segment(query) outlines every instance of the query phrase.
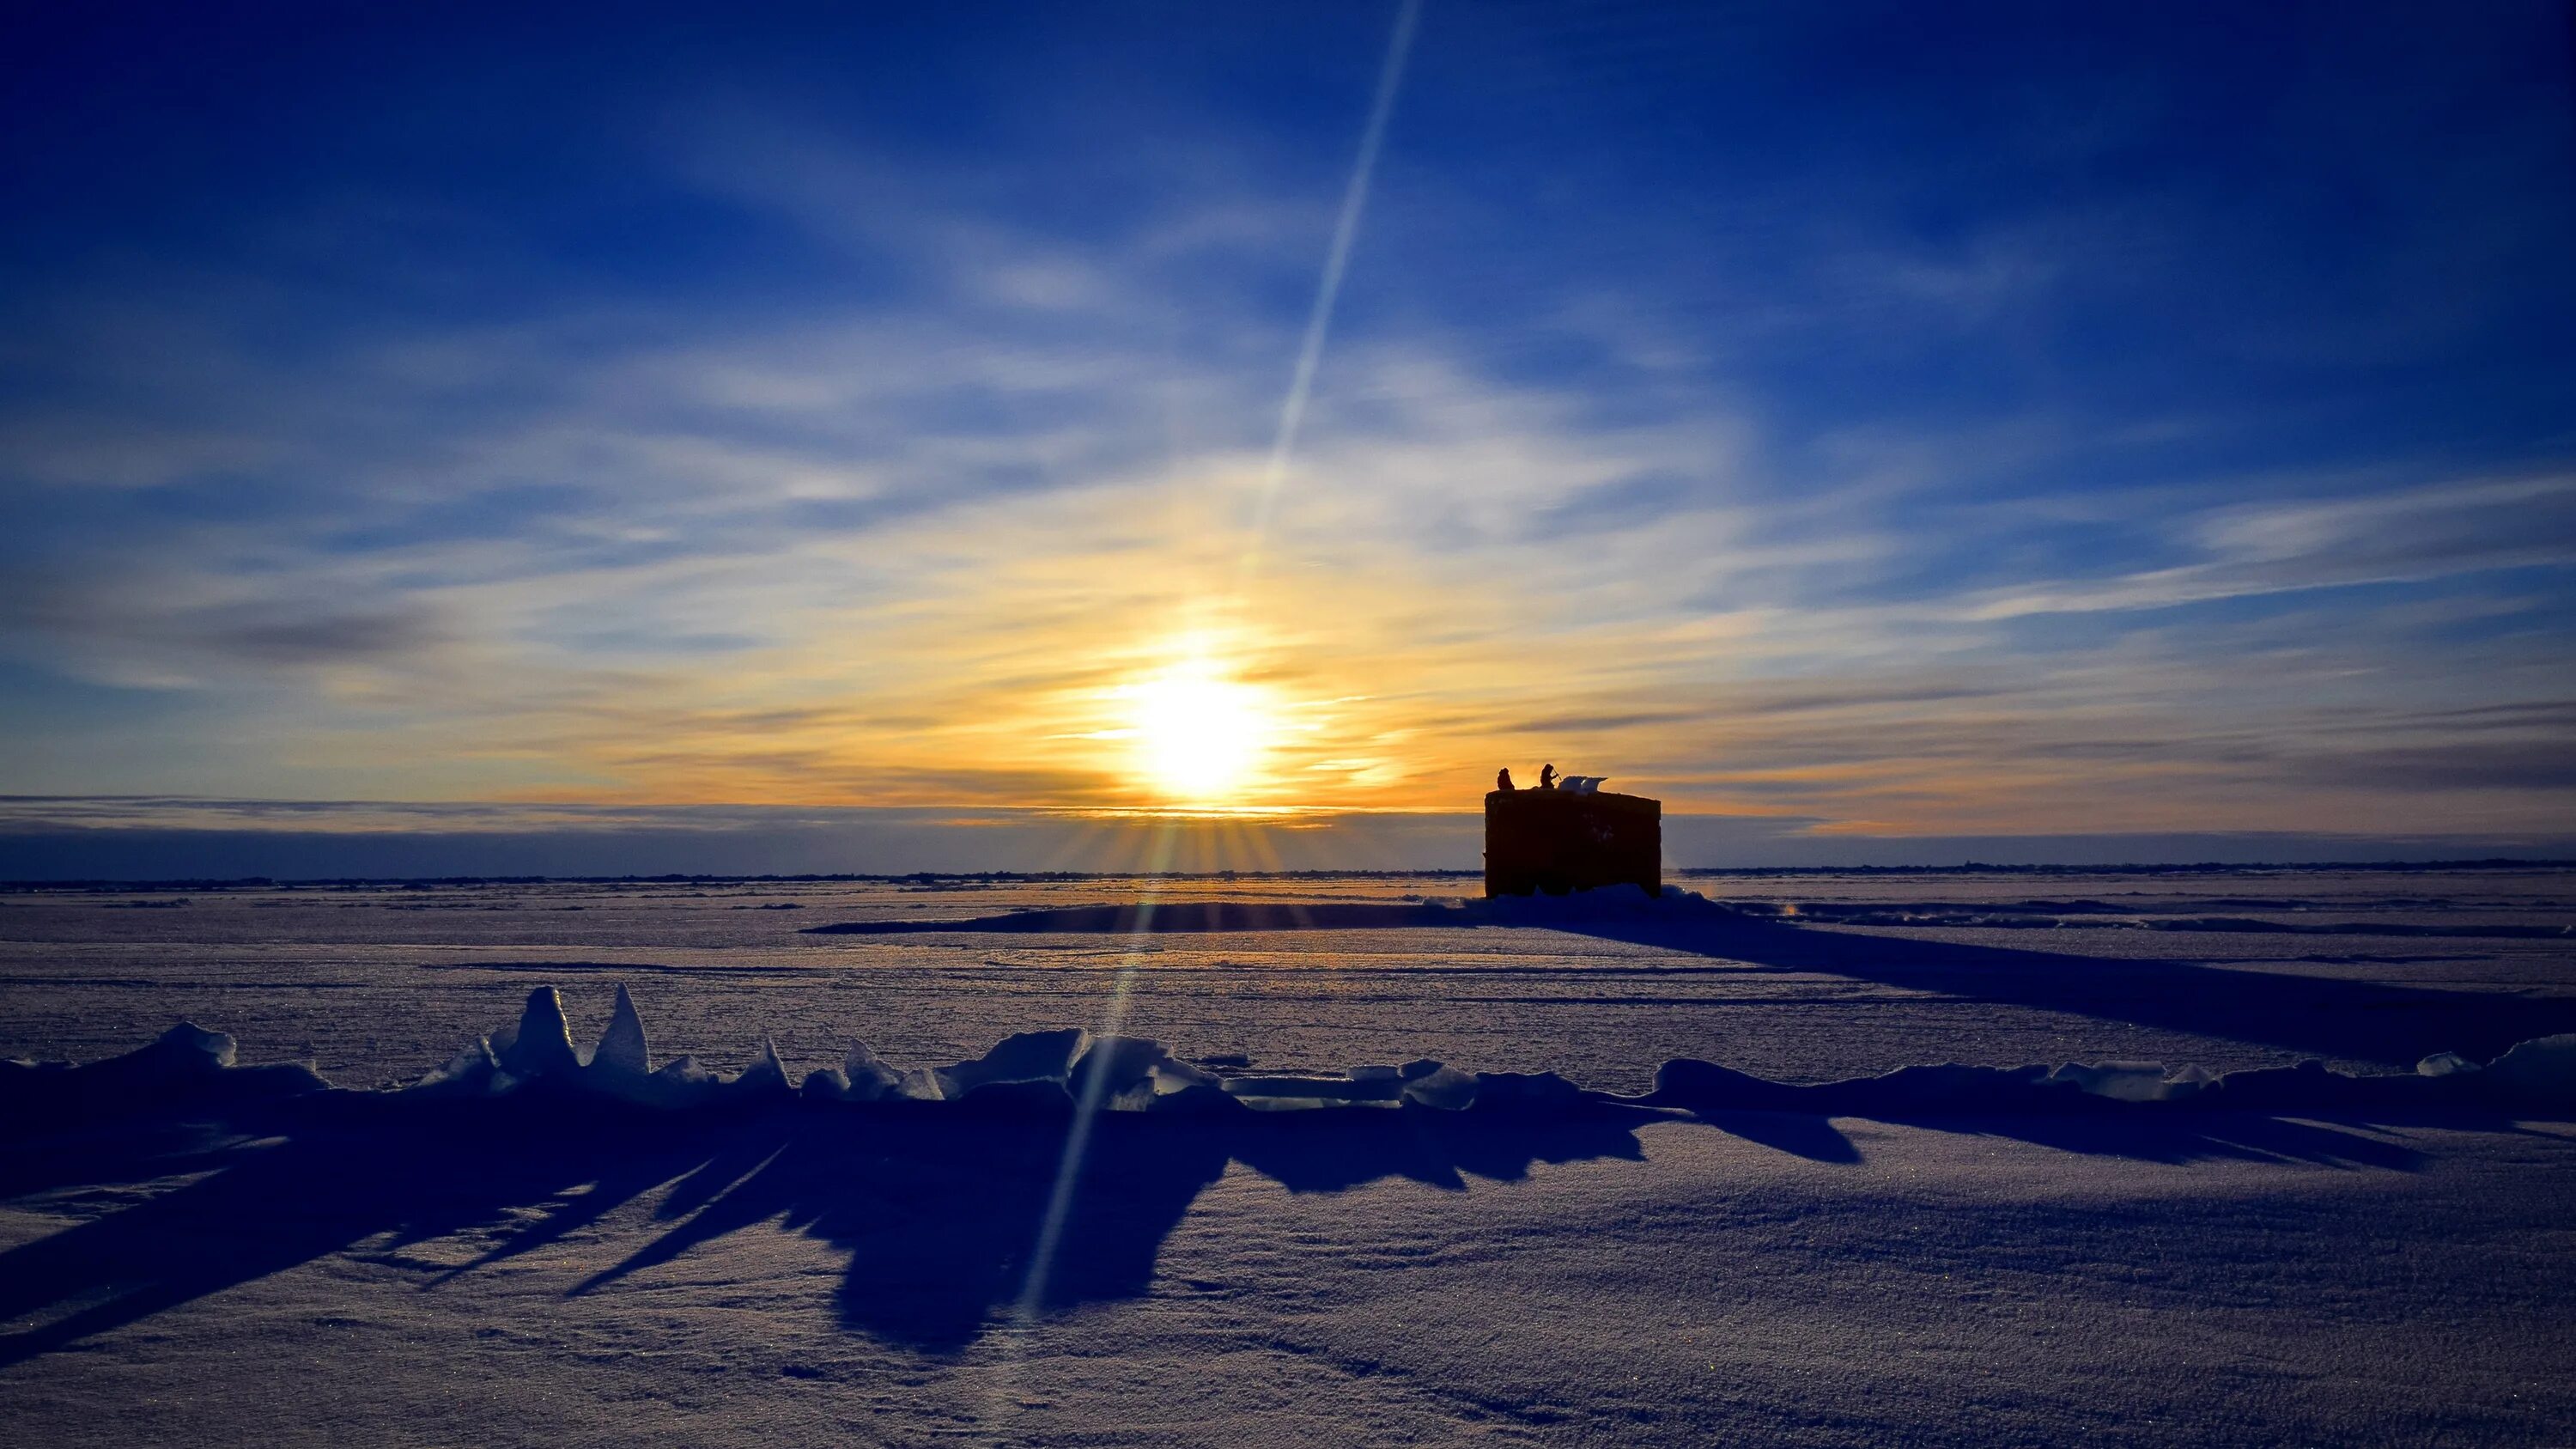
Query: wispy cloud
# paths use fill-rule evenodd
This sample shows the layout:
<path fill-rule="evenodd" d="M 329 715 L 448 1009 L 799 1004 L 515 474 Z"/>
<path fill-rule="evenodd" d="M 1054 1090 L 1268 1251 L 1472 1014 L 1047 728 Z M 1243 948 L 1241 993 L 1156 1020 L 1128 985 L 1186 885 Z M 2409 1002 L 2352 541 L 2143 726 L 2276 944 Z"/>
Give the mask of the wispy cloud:
<path fill-rule="evenodd" d="M 1414 811 L 1470 799 L 1498 764 L 1556 759 L 1700 809 L 1893 830 L 2369 828 L 2397 807 L 2420 829 L 2522 828 L 2564 814 L 2564 647 L 2576 557 L 2576 441 L 2542 421 L 2576 363 L 2548 321 L 2576 310 L 2531 239 L 2576 236 L 2576 211 L 2511 178 L 2558 174 L 2545 127 L 2480 81 L 2477 60 L 2349 83 L 2458 101 L 2449 140 L 2344 136 L 2322 102 L 2263 131 L 2402 218 L 2441 198 L 2459 238 L 2337 217 L 2176 98 L 2252 83 L 2137 37 L 2137 67 L 1999 91 L 1943 67 L 1870 72 L 1841 21 L 1519 15 L 1427 21 L 1291 456 L 1266 464 L 1382 53 L 1384 16 L 1280 33 L 1219 17 L 1188 65 L 1148 38 L 1091 78 L 1012 54 L 942 81 L 976 96 L 974 125 L 873 111 L 894 89 L 812 81 L 784 36 L 743 41 L 778 83 L 579 97 L 596 122 L 504 96 L 539 163 L 344 173 L 327 158 L 148 203 L 177 219 L 143 235 L 74 209 L 35 218 L 2 301 L 0 661 L 70 704 L 29 706 L 0 786 L 572 803 L 583 810 L 737 804 L 1097 810 L 1154 804 L 1118 735 L 1117 688 L 1210 641 L 1280 712 L 1255 805 Z M 2342 326 L 2360 298 L 2425 295 L 2452 298 Z M 1006 42 L 943 32 L 924 43 L 952 62 Z M 2026 59 L 2095 53 L 2041 25 Z"/>
<path fill-rule="evenodd" d="M 2433 581 L 2513 569 L 2576 567 L 2576 473 L 2533 477 L 2445 482 L 2362 496 L 2220 506 L 2185 519 L 2171 533 L 2205 561 L 2105 579 L 1996 590 L 1970 602 L 1967 616 L 1984 621 L 2033 614 L 2145 609 L 2316 589 Z"/>

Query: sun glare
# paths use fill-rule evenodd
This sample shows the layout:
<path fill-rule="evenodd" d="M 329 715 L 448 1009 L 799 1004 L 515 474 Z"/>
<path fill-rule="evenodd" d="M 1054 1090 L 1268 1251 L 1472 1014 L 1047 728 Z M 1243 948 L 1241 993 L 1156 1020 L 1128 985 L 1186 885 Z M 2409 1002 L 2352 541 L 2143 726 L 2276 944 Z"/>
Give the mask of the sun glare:
<path fill-rule="evenodd" d="M 1211 805 L 1236 801 L 1256 783 L 1276 725 L 1269 690 L 1234 679 L 1213 661 L 1195 658 L 1173 665 L 1150 679 L 1118 690 L 1126 706 L 1137 771 L 1158 793 L 1181 803 Z"/>

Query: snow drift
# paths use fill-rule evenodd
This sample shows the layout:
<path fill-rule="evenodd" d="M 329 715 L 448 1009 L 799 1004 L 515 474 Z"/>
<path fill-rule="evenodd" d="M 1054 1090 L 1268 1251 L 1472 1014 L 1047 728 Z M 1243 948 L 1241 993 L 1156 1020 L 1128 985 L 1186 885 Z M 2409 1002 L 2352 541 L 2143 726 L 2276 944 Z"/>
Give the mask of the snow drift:
<path fill-rule="evenodd" d="M 1211 900 L 1130 903 L 1026 910 L 969 919 L 853 921 L 803 927 L 803 934 L 1073 933 L 1134 935 L 1139 934 L 1517 926 L 1560 927 L 1618 923 L 1701 923 L 1745 918 L 1742 910 L 1669 885 L 1652 897 L 1636 886 L 1614 886 L 1553 896 L 1451 897 L 1389 902 L 1288 903 Z"/>
<path fill-rule="evenodd" d="M 645 1025 L 626 987 L 619 986 L 609 1026 L 588 1053 L 575 1047 L 556 987 L 534 989 L 516 1025 L 476 1041 L 405 1089 L 340 1096 L 428 1101 L 572 1095 L 665 1110 L 801 1103 L 901 1110 L 939 1107 L 1025 1114 L 1088 1111 L 1178 1114 L 1385 1111 L 1552 1113 L 1587 1110 L 1764 1111 L 1906 1120 L 1948 1116 L 2162 1111 L 2413 1112 L 2466 1109 L 2539 1112 L 2576 1108 L 2576 1034 L 2526 1040 L 2484 1066 L 2448 1052 L 2425 1058 L 2412 1074 L 2339 1073 L 2318 1062 L 2224 1073 L 2124 1062 L 2004 1068 L 1955 1064 L 1916 1065 L 1868 1078 L 1816 1084 L 1781 1083 L 1695 1059 L 1665 1061 L 1650 1092 L 1631 1096 L 1587 1090 L 1552 1073 L 1472 1072 L 1431 1060 L 1354 1067 L 1335 1075 L 1220 1073 L 1183 1059 L 1154 1039 L 1064 1029 L 1013 1034 L 980 1057 L 943 1066 L 898 1068 L 854 1041 L 840 1064 L 794 1078 L 769 1040 L 742 1071 L 722 1075 L 684 1056 L 655 1068 Z M 191 1110 L 337 1090 L 306 1065 L 237 1066 L 233 1038 L 184 1023 L 138 1051 L 88 1064 L 0 1062 L 0 1104 L 23 1129 L 154 1110 Z"/>
<path fill-rule="evenodd" d="M 39 1130 L 46 1125 L 169 1107 L 216 1108 L 325 1090 L 330 1085 L 311 1068 L 300 1064 L 237 1065 L 234 1038 L 183 1022 L 139 1050 L 84 1065 L 0 1060 L 0 1107 L 19 1130 Z"/>
<path fill-rule="evenodd" d="M 1150 901 L 1024 910 L 966 919 L 849 921 L 804 927 L 803 934 L 1072 933 L 1097 934 L 1227 933 L 1302 930 L 1510 927 L 1692 926 L 1738 922 L 1791 927 L 1828 926 L 2061 930 L 2120 930 L 2233 934 L 2556 940 L 2576 935 L 2576 926 L 2520 923 L 2440 923 L 2354 919 L 2291 921 L 2215 913 L 2222 907 L 2304 913 L 2334 910 L 2336 903 L 2299 900 L 2190 901 L 2187 913 L 2167 914 L 2154 906 L 2083 899 L 1976 902 L 1721 901 L 1669 884 L 1654 896 L 1631 884 L 1556 895 L 1416 898 L 1401 901 L 1310 903 L 1213 900 Z"/>

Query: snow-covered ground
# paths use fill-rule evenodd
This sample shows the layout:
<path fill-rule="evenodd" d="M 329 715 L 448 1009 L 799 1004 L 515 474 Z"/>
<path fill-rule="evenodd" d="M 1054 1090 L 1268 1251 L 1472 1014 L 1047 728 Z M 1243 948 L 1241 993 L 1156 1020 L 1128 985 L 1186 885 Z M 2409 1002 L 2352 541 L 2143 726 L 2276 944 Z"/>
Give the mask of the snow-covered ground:
<path fill-rule="evenodd" d="M 184 892 L 0 893 L 0 1056 L 89 1059 L 127 1050 L 184 1018 L 234 1034 L 247 1061 L 308 1060 L 343 1084 L 402 1081 L 513 1016 L 530 985 L 560 984 L 584 1041 L 605 1021 L 614 982 L 635 987 L 664 1047 L 733 1068 L 767 1034 L 792 1068 L 835 1063 L 853 1036 L 903 1062 L 956 1061 L 1015 1031 L 1121 1021 L 1185 1049 L 1295 1071 L 1425 1055 L 1473 1069 L 1554 1070 L 1593 1087 L 1642 1090 L 1658 1060 L 1693 1056 L 1792 1081 L 1858 1076 L 1913 1063 L 2156 1060 L 2226 1069 L 2318 1057 L 2344 1067 L 2402 1068 L 2437 1049 L 2491 1052 L 2522 1038 L 2576 1027 L 2576 872 L 2244 872 L 2223 874 L 1716 877 L 1678 882 L 1712 897 L 1834 924 L 1737 931 L 1512 926 L 1161 933 L 810 934 L 804 927 L 847 921 L 951 922 L 1138 898 L 1139 883 L 682 883 Z M 1475 892 L 1472 879 L 1192 880 L 1158 888 L 1158 900 L 1367 906 Z"/>
<path fill-rule="evenodd" d="M 215 1144 L 184 1137 L 105 1147 L 55 1173 L 13 1157 L 0 1284 L 13 1324 L 89 1311 L 82 1339 L 16 1338 L 0 1351 L 0 1399 L 13 1443 L 1416 1443 L 2566 1443 L 2576 1416 L 2576 1329 L 2562 1309 L 2576 1285 L 2576 1128 L 2534 1124 L 2469 1131 L 2249 1119 L 2148 1125 L 1953 1123 L 1938 1128 L 1758 1115 L 1482 1136 L 1434 1130 L 1284 1140 L 1239 1157 L 1187 1132 L 1103 1142 L 1034 1312 L 1021 1299 L 1057 1161 L 1042 1140 L 886 1139 L 807 1124 L 635 1135 L 590 1130 L 382 1138 L 326 1131 Z"/>
<path fill-rule="evenodd" d="M 0 1053 L 90 1060 L 135 1048 L 183 1015 L 239 1036 L 245 1062 L 307 1058 L 345 1086 L 408 1082 L 451 1062 L 436 1091 L 314 1091 L 303 1072 L 212 1073 L 208 1039 L 181 1036 L 114 1092 L 42 1072 L 0 1078 L 0 1438 L 12 1443 L 1455 1443 L 2567 1443 L 2576 1440 L 2576 1137 L 2556 1071 L 2418 1077 L 2415 1058 L 2565 1030 L 2575 983 L 2565 873 L 1691 880 L 1734 906 L 1519 920 L 1436 914 L 1460 881 L 1199 882 L 1157 897 L 1252 909 L 1222 933 L 1034 914 L 1135 899 L 1098 881 L 943 891 L 841 883 L 12 896 L 0 904 Z M 1057 1026 L 1153 1034 L 1172 1047 L 1168 1086 L 1225 1080 L 1227 1111 L 994 1111 L 951 1100 L 856 1106 L 787 1092 L 860 1038 L 896 1070 L 969 1061 L 1007 1032 Z M 1460 1110 L 1480 1072 L 1554 1072 L 1606 1092 L 1644 1093 L 1668 1056 L 1812 1083 L 1945 1059 L 1994 1065 L 2148 1058 L 2228 1072 L 2308 1057 L 2399 1085 L 2372 1107 L 2277 1071 L 2214 1094 L 2191 1072 L 1923 1078 L 1745 1112 L 1740 1078 L 1672 1072 L 1655 1103 Z M 624 1035 L 588 1069 L 513 1023 L 538 982 L 564 985 L 575 1042 L 600 1036 L 615 982 L 633 986 L 657 1066 L 682 1051 L 751 1080 L 688 1111 L 637 1107 Z M 1409 1106 L 1251 1111 L 1283 1079 L 1424 1056 L 1464 1069 Z M 2038 1094 L 2027 1112 L 1926 1104 L 1916 1085 L 1953 1079 Z M 1015 1051 L 1081 1081 L 1074 1038 Z M 955 1070 L 885 1078 L 934 1097 L 972 1085 Z M 490 1065 L 458 1076 L 456 1048 L 500 1029 Z M 808 934 L 841 921 L 931 923 L 948 929 Z"/>

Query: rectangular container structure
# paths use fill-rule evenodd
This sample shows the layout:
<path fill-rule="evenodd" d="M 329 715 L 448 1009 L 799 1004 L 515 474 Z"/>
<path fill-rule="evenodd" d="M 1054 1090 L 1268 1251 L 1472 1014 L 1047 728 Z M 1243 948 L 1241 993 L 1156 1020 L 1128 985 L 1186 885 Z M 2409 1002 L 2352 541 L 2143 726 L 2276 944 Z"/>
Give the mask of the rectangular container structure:
<path fill-rule="evenodd" d="M 1661 893 L 1660 800 L 1632 795 L 1533 789 L 1489 792 L 1485 798 L 1485 895 L 1556 894 L 1632 882 L 1653 897 Z"/>

